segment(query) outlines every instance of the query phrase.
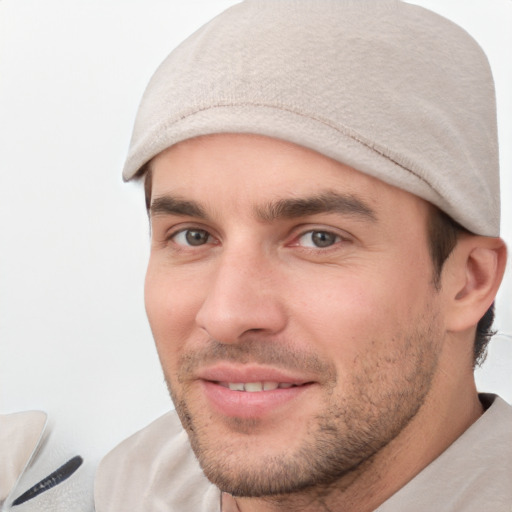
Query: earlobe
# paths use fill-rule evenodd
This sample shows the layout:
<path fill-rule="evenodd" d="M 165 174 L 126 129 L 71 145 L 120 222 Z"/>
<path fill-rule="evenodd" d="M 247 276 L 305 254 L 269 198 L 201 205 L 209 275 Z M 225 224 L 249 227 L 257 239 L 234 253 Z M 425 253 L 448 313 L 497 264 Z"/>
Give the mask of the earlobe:
<path fill-rule="evenodd" d="M 502 280 L 505 268 L 507 251 L 505 244 L 500 238 L 493 238 L 470 235 L 461 238 L 450 257 L 449 263 L 451 267 L 448 280 L 448 301 L 449 299 L 447 326 L 450 331 L 462 331 L 475 326 L 493 302 Z"/>

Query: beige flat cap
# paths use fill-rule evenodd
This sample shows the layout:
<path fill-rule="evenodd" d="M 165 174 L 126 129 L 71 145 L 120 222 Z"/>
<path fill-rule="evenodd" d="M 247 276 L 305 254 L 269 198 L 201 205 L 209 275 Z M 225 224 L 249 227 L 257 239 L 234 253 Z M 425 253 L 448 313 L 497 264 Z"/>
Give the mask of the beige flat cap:
<path fill-rule="evenodd" d="M 212 133 L 254 133 L 286 140 L 309 148 L 430 201 L 472 232 L 489 236 L 499 236 L 499 169 L 494 84 L 487 58 L 476 42 L 460 27 L 431 11 L 396 0 L 245 0 L 222 13 L 196 32 L 171 53 L 152 77 L 139 108 L 123 176 L 128 181 L 149 161 L 164 149 L 185 139 Z"/>

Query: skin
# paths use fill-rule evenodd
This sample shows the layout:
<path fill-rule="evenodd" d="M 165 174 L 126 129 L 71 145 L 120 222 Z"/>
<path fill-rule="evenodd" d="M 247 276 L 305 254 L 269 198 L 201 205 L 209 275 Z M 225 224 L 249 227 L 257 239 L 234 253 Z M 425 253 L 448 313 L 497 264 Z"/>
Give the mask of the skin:
<path fill-rule="evenodd" d="M 421 199 L 307 149 L 270 138 L 248 135 L 222 134 L 189 140 L 164 151 L 152 161 L 151 253 L 146 280 L 146 308 L 162 366 L 175 406 L 206 476 L 228 494 L 223 509 L 247 511 L 298 510 L 370 511 L 386 500 L 456 439 L 482 412 L 472 377 L 472 338 L 480 309 L 486 311 L 496 287 L 487 276 L 499 274 L 504 248 L 499 258 L 477 251 L 473 237 L 459 244 L 447 263 L 439 287 L 435 288 L 425 229 L 431 206 Z M 228 390 L 221 382 L 275 381 L 300 384 L 296 387 L 256 393 Z M 472 253 L 472 272 L 466 265 Z M 473 300 L 476 291 L 481 290 L 479 301 Z"/>

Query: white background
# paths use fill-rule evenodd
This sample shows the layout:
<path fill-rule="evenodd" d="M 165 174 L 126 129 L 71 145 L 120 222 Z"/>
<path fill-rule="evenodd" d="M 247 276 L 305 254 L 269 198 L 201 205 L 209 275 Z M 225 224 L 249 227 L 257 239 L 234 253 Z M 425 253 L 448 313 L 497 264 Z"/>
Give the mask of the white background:
<path fill-rule="evenodd" d="M 154 349 L 143 306 L 143 281 L 148 249 L 148 232 L 142 192 L 137 185 L 122 183 L 120 174 L 138 101 L 153 70 L 175 45 L 214 15 L 235 2 L 228 0 L 0 0 L 0 413 L 26 409 L 45 409 L 58 419 L 61 429 L 82 440 L 98 457 L 123 438 L 171 407 Z M 435 9 L 465 27 L 480 42 L 490 58 L 497 84 L 503 183 L 503 237 L 512 243 L 512 68 L 512 0 L 426 0 L 416 2 Z M 494 340 L 487 363 L 476 373 L 480 389 L 497 392 L 512 403 L 512 281 L 510 270 L 498 301 L 498 326 L 503 335 Z"/>

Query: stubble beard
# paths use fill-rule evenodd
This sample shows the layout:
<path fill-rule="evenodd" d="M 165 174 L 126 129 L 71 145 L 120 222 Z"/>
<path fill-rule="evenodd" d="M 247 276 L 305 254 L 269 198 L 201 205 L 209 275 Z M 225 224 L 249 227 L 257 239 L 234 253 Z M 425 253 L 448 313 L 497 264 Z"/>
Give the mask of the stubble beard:
<path fill-rule="evenodd" d="M 251 430 L 259 426 L 252 420 L 232 419 L 230 425 L 234 433 L 244 433 L 245 441 L 239 436 L 223 436 L 230 439 L 214 439 L 209 432 L 209 418 L 204 419 L 204 411 L 195 411 L 189 402 L 185 388 L 171 386 L 171 380 L 166 376 L 170 393 L 181 421 L 188 434 L 192 448 L 207 478 L 221 490 L 240 497 L 273 497 L 316 490 L 320 494 L 328 493 L 331 487 L 343 487 L 343 480 L 352 481 L 350 476 L 365 470 L 375 456 L 407 426 L 420 409 L 431 387 L 437 366 L 441 333 L 436 328 L 436 315 L 432 312 L 427 318 L 423 317 L 411 333 L 402 332 L 393 338 L 394 351 L 372 357 L 358 362 L 358 371 L 352 379 L 349 388 L 336 392 L 336 370 L 333 364 L 315 360 L 312 364 L 330 376 L 329 384 L 325 386 L 325 405 L 320 413 L 308 420 L 307 435 L 292 453 L 284 447 L 282 451 L 271 455 L 261 455 L 257 449 L 251 450 Z M 217 343 L 207 354 L 186 356 L 195 364 L 200 360 L 222 353 L 232 361 L 280 361 L 287 357 L 300 361 L 306 361 L 304 354 L 285 354 L 285 350 L 279 349 L 272 355 L 274 344 L 252 340 L 241 348 Z M 186 361 L 176 381 L 184 383 L 187 369 Z"/>

